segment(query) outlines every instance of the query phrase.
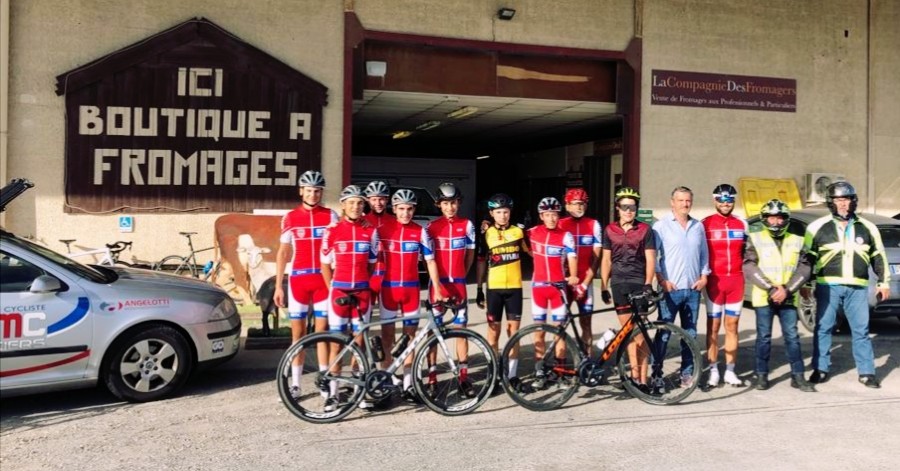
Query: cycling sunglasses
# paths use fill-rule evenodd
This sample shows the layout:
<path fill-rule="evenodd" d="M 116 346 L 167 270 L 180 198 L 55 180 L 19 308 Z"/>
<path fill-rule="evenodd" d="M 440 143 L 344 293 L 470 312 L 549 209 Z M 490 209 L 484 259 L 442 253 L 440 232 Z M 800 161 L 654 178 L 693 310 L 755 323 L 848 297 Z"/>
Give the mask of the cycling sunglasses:
<path fill-rule="evenodd" d="M 625 212 L 636 212 L 638 207 L 636 204 L 622 204 L 618 205 L 618 210 Z"/>
<path fill-rule="evenodd" d="M 715 195 L 715 201 L 719 203 L 734 203 L 736 199 L 734 195 L 725 194 L 721 194 L 719 195 Z"/>

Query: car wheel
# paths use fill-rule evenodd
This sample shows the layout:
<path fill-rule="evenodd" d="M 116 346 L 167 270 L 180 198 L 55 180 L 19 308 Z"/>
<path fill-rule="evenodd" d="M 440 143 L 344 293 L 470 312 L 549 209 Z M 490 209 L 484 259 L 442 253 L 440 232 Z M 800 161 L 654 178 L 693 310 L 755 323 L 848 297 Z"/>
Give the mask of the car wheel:
<path fill-rule="evenodd" d="M 799 304 L 798 315 L 800 322 L 810 333 L 814 333 L 815 328 L 816 303 L 814 298 L 806 299 L 801 296 Z"/>
<path fill-rule="evenodd" d="M 192 353 L 183 335 L 171 327 L 163 326 L 151 326 L 144 329 L 132 332 L 114 343 L 110 351 L 104 379 L 107 387 L 116 397 L 132 402 L 144 402 L 156 400 L 171 395 L 183 385 L 189 376 L 193 362 Z"/>

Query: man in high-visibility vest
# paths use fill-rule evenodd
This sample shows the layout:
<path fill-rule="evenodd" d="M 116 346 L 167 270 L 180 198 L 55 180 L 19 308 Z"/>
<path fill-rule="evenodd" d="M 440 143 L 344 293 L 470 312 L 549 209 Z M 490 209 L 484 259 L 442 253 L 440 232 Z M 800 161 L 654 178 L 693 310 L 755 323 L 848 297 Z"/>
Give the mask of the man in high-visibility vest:
<path fill-rule="evenodd" d="M 815 392 L 814 386 L 805 380 L 803 360 L 797 328 L 798 290 L 811 276 L 811 264 L 803 252 L 804 239 L 800 231 L 791 231 L 789 207 L 779 199 L 772 199 L 762 206 L 760 213 L 761 221 L 750 226 L 744 257 L 743 268 L 746 279 L 752 283 L 752 304 L 756 312 L 757 337 L 756 344 L 756 389 L 765 390 L 769 388 L 768 376 L 773 318 L 778 315 L 785 344 L 786 354 L 791 370 L 791 386 L 805 392 Z"/>
<path fill-rule="evenodd" d="M 858 200 L 854 187 L 848 182 L 840 181 L 827 186 L 826 198 L 831 214 L 818 219 L 807 226 L 804 247 L 814 264 L 816 276 L 816 326 L 812 359 L 814 370 L 810 377 L 811 383 L 823 383 L 828 380 L 831 360 L 832 333 L 838 309 L 842 307 L 851 330 L 853 356 L 859 376 L 860 383 L 871 388 L 880 388 L 880 383 L 875 374 L 874 353 L 869 333 L 869 320 L 868 291 L 870 266 L 877 279 L 875 292 L 878 299 L 883 300 L 890 297 L 890 277 L 885 248 L 878 229 L 873 223 L 855 214 Z"/>

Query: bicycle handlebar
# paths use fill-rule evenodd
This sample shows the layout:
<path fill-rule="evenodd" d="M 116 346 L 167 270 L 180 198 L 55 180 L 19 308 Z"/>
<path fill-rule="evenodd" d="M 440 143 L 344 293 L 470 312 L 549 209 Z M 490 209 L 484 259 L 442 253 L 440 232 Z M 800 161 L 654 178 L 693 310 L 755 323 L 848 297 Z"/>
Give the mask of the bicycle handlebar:
<path fill-rule="evenodd" d="M 133 242 L 127 241 L 117 241 L 111 244 L 105 244 L 111 253 L 116 254 L 121 252 L 127 249 L 130 250 Z"/>

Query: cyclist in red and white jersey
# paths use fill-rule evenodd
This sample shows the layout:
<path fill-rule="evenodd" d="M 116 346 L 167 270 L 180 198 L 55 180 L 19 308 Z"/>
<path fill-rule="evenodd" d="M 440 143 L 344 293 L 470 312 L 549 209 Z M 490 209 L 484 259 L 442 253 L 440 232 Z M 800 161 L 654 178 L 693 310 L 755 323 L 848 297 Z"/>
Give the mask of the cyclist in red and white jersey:
<path fill-rule="evenodd" d="M 572 234 L 559 228 L 559 214 L 562 208 L 558 200 L 552 197 L 547 197 L 542 199 L 538 205 L 538 211 L 542 224 L 529 229 L 528 237 L 534 262 L 534 270 L 532 278 L 532 316 L 535 323 L 545 323 L 549 312 L 551 322 L 558 324 L 566 319 L 566 295 L 552 284 L 563 282 L 575 287 L 580 281 L 575 274 L 577 270 L 577 255 Z M 535 334 L 535 358 L 542 358 L 545 352 L 545 335 L 542 331 Z M 543 376 L 543 366 L 539 360 L 536 364 L 536 378 L 531 386 L 539 389 L 543 387 L 546 380 Z M 560 364 L 565 362 L 565 342 L 557 342 L 555 356 Z"/>
<path fill-rule="evenodd" d="M 717 387 L 720 377 L 717 363 L 718 353 L 718 332 L 724 316 L 725 322 L 725 352 L 726 370 L 724 376 L 724 382 L 732 386 L 740 386 L 744 383 L 734 372 L 739 340 L 738 325 L 742 308 L 744 292 L 743 260 L 746 236 L 748 229 L 746 221 L 732 214 L 737 193 L 736 189 L 731 184 L 720 184 L 712 191 L 716 213 L 702 220 L 708 245 L 711 272 L 707 285 L 707 352 L 710 369 L 708 387 Z"/>
<path fill-rule="evenodd" d="M 387 183 L 378 179 L 369 183 L 364 190 L 370 211 L 365 216 L 365 220 L 371 225 L 377 229 L 381 227 L 385 224 L 393 221 L 392 216 L 386 211 L 388 199 L 390 195 L 390 189 Z M 381 287 L 385 268 L 381 252 L 375 266 L 372 279 L 370 281 L 370 288 L 372 292 L 373 302 L 378 302 Z"/>
<path fill-rule="evenodd" d="M 306 317 L 311 314 L 315 316 L 315 330 L 324 331 L 327 327 L 327 309 L 328 291 L 319 266 L 319 259 L 322 237 L 327 226 L 338 220 L 336 212 L 319 205 L 326 182 L 319 171 L 306 171 L 301 176 L 298 182 L 301 204 L 282 218 L 281 227 L 280 245 L 276 255 L 276 277 L 274 301 L 279 307 L 287 307 L 291 326 L 292 342 L 296 341 L 307 333 Z M 292 381 L 291 392 L 298 397 L 302 367 L 299 356 L 292 366 Z M 287 303 L 282 285 L 288 261 L 290 261 Z M 327 365 L 321 364 L 318 369 L 324 371 Z M 319 358 L 325 359 L 324 350 L 320 353 Z"/>
<path fill-rule="evenodd" d="M 358 331 L 360 322 L 368 321 L 371 298 L 369 282 L 376 259 L 379 244 L 378 235 L 374 227 L 363 223 L 363 211 L 365 200 L 362 189 L 355 185 L 349 185 L 342 190 L 340 200 L 343 214 L 340 220 L 326 228 L 323 238 L 320 258 L 323 278 L 330 287 L 328 322 L 329 330 L 341 332 L 350 324 L 354 332 Z M 325 404 L 325 411 L 334 410 L 338 403 L 337 383 L 332 381 L 329 385 L 329 396 Z M 337 300 L 345 297 L 349 294 L 353 294 L 358 302 L 356 310 L 359 317 L 352 318 L 354 308 L 350 305 L 338 305 Z M 333 363 L 341 348 L 339 343 L 330 344 L 329 363 Z M 368 402 L 359 406 L 365 409 L 372 404 Z M 362 343 L 362 336 L 357 340 Z"/>
<path fill-rule="evenodd" d="M 467 304 L 466 275 L 475 258 L 475 235 L 474 226 L 470 220 L 457 216 L 462 196 L 460 191 L 453 183 L 445 182 L 439 185 L 436 192 L 437 204 L 443 216 L 430 222 L 426 229 L 430 238 L 434 241 L 434 252 L 440 284 L 430 286 L 429 299 L 434 303 L 439 297 L 456 299 L 461 303 L 453 322 L 456 326 L 463 327 L 467 325 Z M 457 355 L 460 362 L 460 391 L 467 396 L 474 397 L 475 392 L 467 378 L 467 365 L 468 345 L 461 341 L 457 343 Z M 436 383 L 436 374 L 432 371 L 429 376 L 429 385 Z M 443 308 L 436 308 L 439 314 Z"/>
<path fill-rule="evenodd" d="M 594 303 L 593 290 L 593 283 L 601 257 L 601 227 L 599 221 L 585 215 L 589 197 L 586 191 L 582 188 L 577 187 L 568 189 L 564 198 L 566 211 L 570 216 L 560 219 L 559 224 L 560 229 L 571 233 L 574 239 L 578 263 L 576 275 L 579 279 L 579 283 L 569 291 L 570 301 L 574 299 L 580 313 L 592 312 Z M 591 315 L 586 315 L 579 318 L 579 322 L 582 329 L 582 337 L 590 352 L 592 335 L 591 320 Z"/>
<path fill-rule="evenodd" d="M 431 283 L 439 284 L 437 266 L 434 260 L 433 243 L 424 227 L 412 221 L 417 203 L 415 193 L 407 189 L 400 189 L 390 198 L 396 220 L 383 224 L 378 230 L 379 238 L 385 269 L 380 296 L 380 313 L 382 321 L 402 317 L 415 316 L 419 310 L 419 284 L 418 261 L 424 259 Z M 403 374 L 403 395 L 407 400 L 416 401 L 415 396 L 412 392 L 412 354 L 406 358 Z M 383 324 L 381 335 L 384 352 L 392 352 L 395 335 L 395 324 Z M 411 338 L 415 336 L 419 320 L 403 320 L 403 332 Z M 387 354 L 381 368 L 387 368 L 391 362 L 390 357 Z M 446 300 L 438 295 L 441 301 Z"/>

